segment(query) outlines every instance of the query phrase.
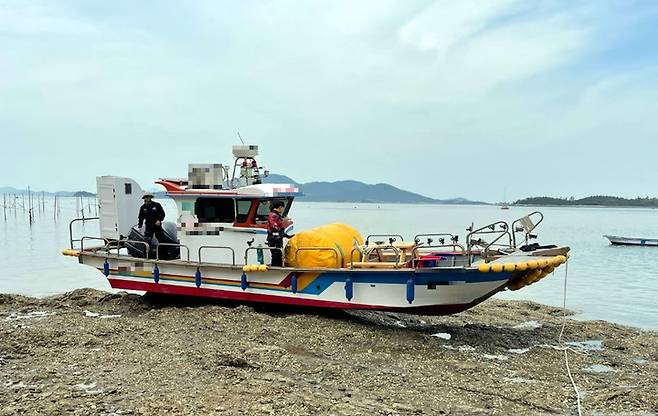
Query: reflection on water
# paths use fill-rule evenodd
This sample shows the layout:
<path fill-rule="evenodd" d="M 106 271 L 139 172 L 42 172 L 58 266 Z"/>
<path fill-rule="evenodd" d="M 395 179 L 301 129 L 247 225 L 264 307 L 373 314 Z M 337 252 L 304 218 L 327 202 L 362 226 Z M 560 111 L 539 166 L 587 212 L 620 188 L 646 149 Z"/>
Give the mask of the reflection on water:
<path fill-rule="evenodd" d="M 539 231 L 539 243 L 569 245 L 572 249 L 572 256 L 568 266 L 568 307 L 577 311 L 582 319 L 602 319 L 649 328 L 658 329 L 658 247 L 612 247 L 601 235 L 606 234 L 658 237 L 658 211 L 649 209 L 579 208 L 542 208 L 546 218 Z M 68 223 L 75 216 L 76 203 L 74 198 L 62 198 L 59 218 L 54 222 L 52 210 L 37 214 L 35 224 L 30 228 L 26 214 L 9 212 L 6 222 L 0 216 L 0 291 L 41 296 L 86 287 L 109 289 L 104 277 L 93 269 L 78 265 L 74 258 L 64 257 L 59 253 L 68 246 Z M 510 221 L 534 209 L 513 207 L 508 212 L 492 206 L 466 206 L 330 203 L 311 203 L 297 202 L 291 213 L 297 230 L 337 221 L 349 223 L 359 229 L 363 235 L 387 233 L 401 234 L 410 240 L 415 234 L 447 232 L 459 234 L 464 242 L 465 230 L 473 221 L 478 226 L 500 219 Z M 554 275 L 520 291 L 502 293 L 496 296 L 507 299 L 527 299 L 561 307 L 565 267 L 560 267 Z M 96 222 L 77 225 L 77 235 L 93 235 L 98 234 Z M 172 200 L 162 200 L 169 219 L 174 221 L 176 214 Z"/>

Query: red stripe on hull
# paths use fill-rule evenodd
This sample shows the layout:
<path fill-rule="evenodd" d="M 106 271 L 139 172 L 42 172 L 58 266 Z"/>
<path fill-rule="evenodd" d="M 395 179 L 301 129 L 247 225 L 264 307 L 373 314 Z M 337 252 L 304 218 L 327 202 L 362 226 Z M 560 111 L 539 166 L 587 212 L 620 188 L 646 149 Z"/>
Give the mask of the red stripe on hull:
<path fill-rule="evenodd" d="M 128 280 L 110 278 L 109 281 L 112 288 L 178 295 L 226 299 L 246 302 L 282 304 L 321 308 L 352 309 L 388 311 L 425 315 L 448 315 L 463 311 L 481 302 L 495 293 L 498 289 L 483 297 L 471 303 L 465 304 L 437 305 L 398 307 L 319 300 L 303 298 L 296 298 L 271 295 L 266 295 L 241 291 L 228 291 L 224 290 L 172 285 L 150 282 L 140 282 Z"/>

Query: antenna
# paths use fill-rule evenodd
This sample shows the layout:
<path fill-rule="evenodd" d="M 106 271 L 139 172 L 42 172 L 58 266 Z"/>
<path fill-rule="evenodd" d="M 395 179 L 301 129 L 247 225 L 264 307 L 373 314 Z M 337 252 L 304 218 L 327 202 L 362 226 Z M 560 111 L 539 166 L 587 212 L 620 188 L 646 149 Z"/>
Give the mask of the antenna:
<path fill-rule="evenodd" d="M 245 144 L 242 138 L 241 137 L 240 133 L 239 132 L 238 130 L 237 134 L 240 140 L 243 145 Z"/>

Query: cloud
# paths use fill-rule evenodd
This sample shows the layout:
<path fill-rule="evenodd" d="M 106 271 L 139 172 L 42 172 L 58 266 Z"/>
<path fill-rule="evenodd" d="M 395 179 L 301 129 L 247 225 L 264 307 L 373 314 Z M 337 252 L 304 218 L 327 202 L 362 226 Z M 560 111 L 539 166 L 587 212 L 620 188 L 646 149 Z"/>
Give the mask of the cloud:
<path fill-rule="evenodd" d="M 372 182 L 389 182 L 440 197 L 500 198 L 499 191 L 483 186 L 482 171 L 496 177 L 513 177 L 520 195 L 543 191 L 533 180 L 518 177 L 519 168 L 535 156 L 572 146 L 585 156 L 579 158 L 558 152 L 565 162 L 554 167 L 586 193 L 595 174 L 605 175 L 594 157 L 607 160 L 619 154 L 619 150 L 605 150 L 626 130 L 628 143 L 656 149 L 647 139 L 656 130 L 652 115 L 658 83 L 652 75 L 658 60 L 640 45 L 640 27 L 654 34 L 655 8 L 650 2 L 597 3 L 576 1 L 534 1 L 494 0 L 486 2 L 464 1 L 191 2 L 151 5 L 120 0 L 109 4 L 30 2 L 0 4 L 0 131 L 11 133 L 42 162 L 44 169 L 55 168 L 49 156 L 57 147 L 47 140 L 54 136 L 75 144 L 112 142 L 89 168 L 90 185 L 96 173 L 125 172 L 145 182 L 157 175 L 178 175 L 188 161 L 226 160 L 236 130 L 262 145 L 271 168 L 303 181 L 354 178 Z M 427 190 L 428 168 L 434 173 L 459 172 L 460 181 Z M 139 162 L 141 149 L 152 147 L 165 173 Z M 19 162 L 9 162 L 0 173 L 18 171 L 31 175 Z M 58 163 L 80 160 L 80 152 L 71 148 Z M 490 163 L 503 156 L 511 158 L 509 163 Z M 52 189 L 66 187 L 67 183 L 53 183 Z M 643 59 L 632 60 L 631 52 Z"/>
<path fill-rule="evenodd" d="M 99 31 L 95 24 L 69 15 L 66 9 L 56 7 L 54 3 L 38 3 L 14 2 L 10 1 L 0 5 L 0 36 L 34 36 L 55 35 L 78 36 L 99 36 Z"/>

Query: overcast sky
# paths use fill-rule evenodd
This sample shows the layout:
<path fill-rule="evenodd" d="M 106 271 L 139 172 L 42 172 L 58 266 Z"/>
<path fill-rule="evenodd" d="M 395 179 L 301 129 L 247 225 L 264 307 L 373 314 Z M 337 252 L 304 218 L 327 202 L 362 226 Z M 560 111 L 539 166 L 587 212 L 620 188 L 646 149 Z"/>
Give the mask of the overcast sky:
<path fill-rule="evenodd" d="M 355 179 L 370 183 L 385 182 L 436 198 L 463 197 L 492 201 L 502 200 L 504 187 L 510 200 L 532 195 L 583 196 L 593 194 L 658 195 L 658 1 L 516 1 L 512 0 L 394 1 L 120 1 L 0 1 L 0 184 L 51 190 L 95 189 L 95 175 L 109 174 L 133 177 L 148 189 L 157 177 L 186 176 L 188 162 L 231 162 L 230 147 L 237 142 L 237 130 L 247 142 L 261 145 L 261 164 L 299 181 Z"/>

